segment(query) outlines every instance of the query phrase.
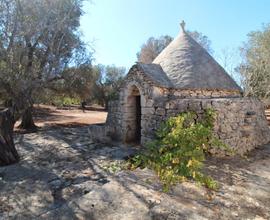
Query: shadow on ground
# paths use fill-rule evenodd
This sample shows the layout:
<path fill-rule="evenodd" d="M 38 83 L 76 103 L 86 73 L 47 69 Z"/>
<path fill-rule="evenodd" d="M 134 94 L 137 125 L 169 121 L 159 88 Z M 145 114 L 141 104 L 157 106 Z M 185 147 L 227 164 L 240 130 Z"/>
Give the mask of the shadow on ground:
<path fill-rule="evenodd" d="M 131 171 L 121 169 L 121 165 L 125 159 L 140 149 L 116 144 L 110 146 L 92 143 L 88 136 L 88 130 L 86 126 L 57 126 L 50 129 L 42 129 L 36 133 L 26 134 L 16 134 L 16 145 L 21 156 L 20 163 L 10 166 L 0 168 L 0 219 L 146 219 L 253 219 L 257 218 L 270 219 L 270 177 L 270 145 L 265 146 L 253 152 L 245 158 L 223 159 L 212 158 L 208 160 L 205 171 L 211 175 L 220 182 L 220 189 L 216 192 L 210 191 L 191 182 L 176 185 L 169 193 L 163 193 L 161 185 L 154 173 L 147 169 Z"/>

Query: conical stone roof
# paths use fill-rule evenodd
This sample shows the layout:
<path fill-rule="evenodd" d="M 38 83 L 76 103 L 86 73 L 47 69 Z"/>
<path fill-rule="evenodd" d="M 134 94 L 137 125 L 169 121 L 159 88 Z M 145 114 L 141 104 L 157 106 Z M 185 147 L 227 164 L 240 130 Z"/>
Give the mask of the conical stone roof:
<path fill-rule="evenodd" d="M 167 76 L 171 83 L 173 88 L 182 89 L 217 89 L 219 90 L 242 91 L 240 87 L 236 83 L 228 74 L 214 59 L 207 51 L 190 36 L 184 31 L 170 43 L 156 58 L 153 62 L 153 64 L 159 64 Z"/>

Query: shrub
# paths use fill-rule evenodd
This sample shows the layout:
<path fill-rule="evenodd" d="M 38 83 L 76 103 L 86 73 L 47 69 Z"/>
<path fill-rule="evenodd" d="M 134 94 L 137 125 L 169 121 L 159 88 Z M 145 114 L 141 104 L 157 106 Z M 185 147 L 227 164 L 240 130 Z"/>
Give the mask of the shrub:
<path fill-rule="evenodd" d="M 59 107 L 68 106 L 75 105 L 79 105 L 81 100 L 78 98 L 74 98 L 62 96 L 55 96 L 51 98 L 50 103 L 54 103 L 55 106 Z"/>
<path fill-rule="evenodd" d="M 162 124 L 156 133 L 157 139 L 148 143 L 147 144 L 145 150 L 131 159 L 130 158 L 131 168 L 141 167 L 142 168 L 147 167 L 154 170 L 157 174 L 162 182 L 164 191 L 168 191 L 171 185 L 188 179 L 192 179 L 205 186 L 212 189 L 217 189 L 217 183 L 210 177 L 203 174 L 202 171 L 203 163 L 205 159 L 205 154 L 211 146 L 220 147 L 226 149 L 226 145 L 216 138 L 213 133 L 213 125 L 215 117 L 215 112 L 209 108 L 200 117 L 194 112 L 182 113 L 175 117 L 170 118 Z"/>

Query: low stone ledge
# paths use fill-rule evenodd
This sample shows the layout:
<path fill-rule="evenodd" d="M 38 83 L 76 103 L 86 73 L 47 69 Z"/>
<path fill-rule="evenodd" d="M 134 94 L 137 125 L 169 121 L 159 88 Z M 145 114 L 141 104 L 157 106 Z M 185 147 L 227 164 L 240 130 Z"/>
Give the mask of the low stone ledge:
<path fill-rule="evenodd" d="M 115 140 L 117 140 L 117 135 L 115 129 L 113 127 L 106 124 L 95 124 L 97 125 L 93 125 L 89 126 L 88 130 L 89 136 L 90 134 L 90 138 L 93 142 L 104 143 L 110 143 Z"/>

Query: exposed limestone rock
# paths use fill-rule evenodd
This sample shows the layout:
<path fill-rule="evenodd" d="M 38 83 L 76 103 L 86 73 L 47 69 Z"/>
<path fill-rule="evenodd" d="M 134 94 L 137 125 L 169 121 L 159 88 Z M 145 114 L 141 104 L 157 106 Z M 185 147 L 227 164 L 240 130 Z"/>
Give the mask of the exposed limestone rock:
<path fill-rule="evenodd" d="M 61 220 L 78 219 L 126 220 L 151 219 L 188 219 L 192 220 L 205 219 L 235 220 L 240 219 L 270 219 L 270 165 L 270 145 L 265 146 L 247 156 L 248 159 L 238 158 L 225 159 L 212 157 L 206 162 L 205 171 L 220 183 L 220 189 L 216 191 L 210 191 L 204 187 L 200 187 L 194 182 L 185 182 L 176 185 L 167 193 L 162 192 L 162 186 L 155 173 L 148 169 L 125 170 L 121 168 L 121 163 L 129 156 L 137 152 L 140 148 L 117 145 L 92 144 L 87 134 L 87 127 L 80 127 L 72 128 L 68 127 L 45 130 L 30 134 L 16 134 L 15 142 L 22 159 L 19 163 L 5 167 L 0 167 L 0 220 L 16 220 L 57 219 Z"/>

